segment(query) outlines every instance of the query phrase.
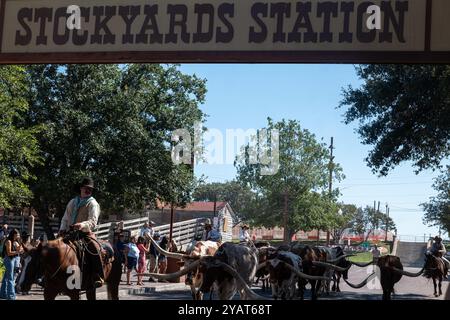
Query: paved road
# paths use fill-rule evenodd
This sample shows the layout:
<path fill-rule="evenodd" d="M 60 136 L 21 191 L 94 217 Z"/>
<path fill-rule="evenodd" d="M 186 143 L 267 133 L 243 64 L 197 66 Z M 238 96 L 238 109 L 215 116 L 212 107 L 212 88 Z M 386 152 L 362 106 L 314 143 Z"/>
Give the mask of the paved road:
<path fill-rule="evenodd" d="M 183 284 L 146 283 L 145 287 L 127 286 L 122 282 L 120 289 L 120 300 L 191 300 L 191 296 L 188 287 Z M 396 293 L 393 297 L 394 300 L 421 300 L 426 299 L 443 300 L 444 296 L 437 298 L 433 297 L 433 285 L 432 281 L 422 277 L 415 278 L 403 277 L 395 287 Z M 341 281 L 341 293 L 331 293 L 330 296 L 323 296 L 319 299 L 326 300 L 380 300 L 382 295 L 382 290 L 378 283 L 374 279 L 361 289 L 354 289 L 348 286 L 345 282 Z M 352 267 L 349 273 L 349 282 L 354 283 L 359 283 L 369 275 L 372 271 L 371 267 L 365 268 L 358 268 Z M 24 296 L 18 296 L 18 299 L 23 300 L 31 299 L 36 300 L 42 299 L 42 291 L 35 286 L 32 291 L 32 295 Z M 266 297 L 270 298 L 270 292 L 264 292 L 258 287 L 254 287 L 255 292 Z M 103 287 L 98 294 L 98 300 L 106 299 L 106 293 Z M 446 281 L 442 285 L 444 294 L 450 282 Z M 408 271 L 412 272 L 416 272 L 420 269 L 414 268 L 404 268 Z M 309 299 L 309 290 L 307 290 L 305 297 Z M 61 296 L 56 299 L 68 299 L 65 297 Z M 83 295 L 81 299 L 86 299 Z"/>

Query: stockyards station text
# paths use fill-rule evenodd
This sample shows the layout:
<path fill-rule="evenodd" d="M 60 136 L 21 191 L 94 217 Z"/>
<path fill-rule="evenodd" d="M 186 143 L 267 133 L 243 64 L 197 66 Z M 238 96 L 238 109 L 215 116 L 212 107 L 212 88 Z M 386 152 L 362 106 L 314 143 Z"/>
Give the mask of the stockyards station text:
<path fill-rule="evenodd" d="M 228 317 L 227 318 L 238 316 L 249 316 L 255 318 L 263 318 L 271 316 L 273 309 L 271 304 L 218 304 L 201 306 L 186 304 L 177 307 L 177 318 L 182 319 L 202 319 L 206 318 L 213 319 Z"/>
<path fill-rule="evenodd" d="M 124 45 L 130 50 L 163 50 L 180 49 L 209 50 L 214 43 L 214 49 L 231 50 L 272 49 L 275 43 L 284 45 L 286 49 L 295 48 L 297 43 L 322 44 L 333 44 L 342 49 L 355 43 L 364 44 L 402 44 L 407 47 L 408 38 L 415 30 L 414 25 L 420 23 L 416 18 L 424 8 L 423 1 L 397 1 L 288 1 L 284 2 L 268 1 L 203 1 L 159 0 L 149 1 L 137 0 L 127 6 L 123 1 L 105 0 L 98 0 L 95 5 L 85 0 L 62 0 L 51 6 L 39 0 L 30 2 L 20 1 L 6 1 L 6 7 L 8 14 L 5 18 L 5 26 L 3 52 L 20 52 L 21 48 L 29 53 L 30 46 L 41 52 L 45 52 L 47 46 L 53 49 L 66 47 L 72 51 L 92 51 L 121 49 Z M 380 26 L 380 30 L 367 30 L 368 7 L 373 3 L 379 7 L 383 17 Z M 72 5 L 77 6 L 80 23 L 80 28 L 70 29 L 66 27 L 67 21 L 72 15 L 66 9 Z"/>

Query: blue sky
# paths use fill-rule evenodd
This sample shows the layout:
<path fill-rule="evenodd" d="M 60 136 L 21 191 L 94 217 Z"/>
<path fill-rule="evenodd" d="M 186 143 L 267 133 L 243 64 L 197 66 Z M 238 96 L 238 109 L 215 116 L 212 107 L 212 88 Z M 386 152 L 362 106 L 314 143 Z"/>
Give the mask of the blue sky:
<path fill-rule="evenodd" d="M 298 119 L 302 126 L 315 134 L 318 139 L 323 138 L 327 145 L 333 135 L 335 159 L 343 168 L 346 179 L 339 185 L 342 195 L 340 200 L 360 206 L 373 205 L 374 201 L 380 201 L 383 212 L 386 202 L 390 207 L 390 214 L 396 224 L 400 235 L 420 235 L 437 233 L 437 228 L 427 228 L 422 222 L 423 213 L 419 205 L 435 193 L 431 186 L 436 173 L 427 170 L 416 176 L 410 164 L 406 163 L 393 170 L 388 177 L 379 178 L 373 174 L 364 161 L 371 147 L 361 144 L 357 135 L 354 131 L 355 125 L 348 126 L 343 123 L 343 109 L 336 109 L 341 99 L 342 88 L 352 85 L 357 87 L 361 83 L 357 76 L 353 65 L 263 64 L 188 64 L 180 66 L 182 71 L 206 79 L 208 91 L 205 104 L 200 107 L 208 115 L 206 126 L 220 130 L 225 137 L 225 129 L 239 129 L 260 128 L 265 127 L 267 116 L 275 120 L 288 119 Z M 197 176 L 205 175 L 212 182 L 221 182 L 233 179 L 236 172 L 232 164 L 199 164 L 195 170 Z"/>

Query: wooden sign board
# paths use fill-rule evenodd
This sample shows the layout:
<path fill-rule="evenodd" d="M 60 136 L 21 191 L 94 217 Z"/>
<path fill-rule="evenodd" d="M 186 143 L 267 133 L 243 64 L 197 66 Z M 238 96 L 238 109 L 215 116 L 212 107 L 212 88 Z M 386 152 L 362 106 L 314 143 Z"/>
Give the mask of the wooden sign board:
<path fill-rule="evenodd" d="M 241 0 L 149 0 L 1 0 L 0 15 L 0 63 L 113 63 L 136 62 L 298 62 L 355 63 L 450 63 L 450 0 L 397 0 L 385 1 L 337 0 L 333 1 Z M 368 29 L 367 22 L 373 15 L 366 11 L 370 5 L 377 5 L 380 10 L 380 28 Z M 68 27 L 67 20 L 79 22 L 79 28 Z M 72 4 L 79 8 L 78 14 L 67 10 Z"/>

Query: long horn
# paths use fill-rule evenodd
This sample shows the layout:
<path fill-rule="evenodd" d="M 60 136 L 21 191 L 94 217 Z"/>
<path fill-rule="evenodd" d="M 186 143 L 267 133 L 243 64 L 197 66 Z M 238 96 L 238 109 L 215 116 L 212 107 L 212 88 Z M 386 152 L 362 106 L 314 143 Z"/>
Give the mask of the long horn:
<path fill-rule="evenodd" d="M 252 300 L 271 300 L 266 298 L 255 293 L 248 285 L 245 281 L 236 270 L 229 265 L 225 263 L 221 262 L 219 262 L 215 264 L 224 268 L 226 272 L 227 272 L 235 278 L 240 284 L 249 298 Z"/>
<path fill-rule="evenodd" d="M 373 264 L 375 262 L 371 261 L 373 262 L 369 262 L 364 264 L 355 262 L 349 261 L 352 265 L 354 265 L 358 267 L 364 268 L 369 266 Z"/>
<path fill-rule="evenodd" d="M 150 236 L 149 237 L 150 239 L 153 244 L 157 250 L 158 252 L 167 257 L 173 258 L 176 259 L 184 260 L 189 259 L 193 259 L 189 255 L 171 252 L 165 250 L 160 247 L 154 239 Z"/>
<path fill-rule="evenodd" d="M 296 269 L 291 265 L 283 261 L 280 262 L 282 262 L 293 272 L 297 274 L 300 277 L 304 278 L 308 280 L 314 281 L 326 281 L 330 279 L 329 277 L 319 276 L 312 276 L 299 271 L 299 270 Z"/>
<path fill-rule="evenodd" d="M 316 266 L 319 266 L 333 269 L 340 272 L 344 272 L 350 269 L 351 265 L 347 266 L 349 267 L 344 268 L 331 264 L 323 262 L 317 261 L 313 261 L 312 264 Z"/>
<path fill-rule="evenodd" d="M 169 274 L 161 274 L 149 273 L 137 274 L 134 276 L 149 276 L 155 278 L 159 280 L 169 280 L 180 277 L 184 275 L 185 275 L 199 266 L 202 261 L 201 260 L 197 260 L 185 268 L 177 272 Z"/>
<path fill-rule="evenodd" d="M 421 276 L 424 271 L 424 268 L 421 269 L 418 273 L 414 273 L 408 272 L 404 270 L 393 267 L 392 269 L 396 272 L 401 274 L 405 276 L 412 277 L 417 277 Z"/>
<path fill-rule="evenodd" d="M 377 273 L 373 272 L 372 274 L 367 277 L 364 281 L 359 284 L 355 285 L 349 282 L 345 279 L 344 280 L 347 284 L 348 285 L 353 288 L 355 289 L 359 289 L 363 287 L 367 284 L 370 279 L 371 278 Z"/>

